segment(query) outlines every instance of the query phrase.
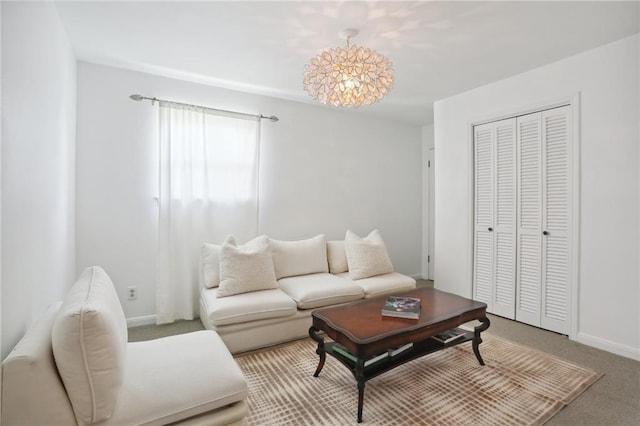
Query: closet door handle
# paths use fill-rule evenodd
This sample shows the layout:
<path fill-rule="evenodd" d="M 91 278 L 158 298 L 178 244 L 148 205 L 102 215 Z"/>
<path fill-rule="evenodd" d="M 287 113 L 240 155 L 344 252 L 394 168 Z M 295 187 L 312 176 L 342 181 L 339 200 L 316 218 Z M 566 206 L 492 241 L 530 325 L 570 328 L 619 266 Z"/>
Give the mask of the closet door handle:
<path fill-rule="evenodd" d="M 493 229 L 494 228 L 490 227 L 489 226 L 488 231 L 492 232 L 490 231 L 493 231 Z"/>
<path fill-rule="evenodd" d="M 549 232 L 545 230 L 545 231 L 542 232 L 542 234 L 546 236 L 549 235 Z"/>

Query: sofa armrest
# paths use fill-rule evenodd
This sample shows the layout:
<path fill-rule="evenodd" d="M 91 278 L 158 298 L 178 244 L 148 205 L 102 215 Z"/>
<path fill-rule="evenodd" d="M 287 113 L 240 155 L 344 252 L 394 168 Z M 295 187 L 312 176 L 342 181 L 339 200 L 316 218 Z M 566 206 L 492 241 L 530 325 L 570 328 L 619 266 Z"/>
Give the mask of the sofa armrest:
<path fill-rule="evenodd" d="M 75 425 L 76 421 L 72 408 L 63 384 L 59 376 L 52 352 L 51 333 L 55 317 L 61 305 L 61 301 L 51 305 L 45 313 L 29 330 L 3 362 L 1 368 L 2 392 L 2 416 L 0 420 L 0 424 L 7 425 Z"/>

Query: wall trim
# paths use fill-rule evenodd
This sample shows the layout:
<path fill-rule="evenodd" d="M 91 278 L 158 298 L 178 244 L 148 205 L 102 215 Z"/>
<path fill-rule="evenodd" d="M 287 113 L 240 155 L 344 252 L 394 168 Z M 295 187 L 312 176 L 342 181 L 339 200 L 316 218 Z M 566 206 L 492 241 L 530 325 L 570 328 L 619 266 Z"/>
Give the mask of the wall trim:
<path fill-rule="evenodd" d="M 156 325 L 156 315 L 154 314 L 152 315 L 143 316 L 128 318 L 126 319 L 127 323 L 127 328 L 149 325 Z"/>
<path fill-rule="evenodd" d="M 632 359 L 640 361 L 640 348 L 635 348 L 588 334 L 582 332 L 578 332 L 575 341 L 586 345 Z"/>

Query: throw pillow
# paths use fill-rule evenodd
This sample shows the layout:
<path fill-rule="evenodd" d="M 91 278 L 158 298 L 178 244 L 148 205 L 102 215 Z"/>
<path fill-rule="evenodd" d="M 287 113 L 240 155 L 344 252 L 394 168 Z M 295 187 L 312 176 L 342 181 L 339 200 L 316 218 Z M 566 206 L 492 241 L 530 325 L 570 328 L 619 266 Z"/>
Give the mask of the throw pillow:
<path fill-rule="evenodd" d="M 325 236 L 321 234 L 308 239 L 295 241 L 283 241 L 270 239 L 270 243 L 275 271 L 276 279 L 280 279 L 286 277 L 304 275 L 315 273 L 328 272 L 327 255 L 327 249 Z"/>
<path fill-rule="evenodd" d="M 333 274 L 337 274 L 349 271 L 348 270 L 348 266 L 345 249 L 345 241 L 327 241 L 327 255 L 329 267 L 329 272 Z"/>
<path fill-rule="evenodd" d="M 345 237 L 345 249 L 350 279 L 356 280 L 393 272 L 393 266 L 389 257 L 383 240 L 377 228 L 371 232 L 367 237 L 363 238 L 348 230 Z"/>
<path fill-rule="evenodd" d="M 259 290 L 274 289 L 278 287 L 276 280 L 268 236 L 260 236 L 241 246 L 237 245 L 233 237 L 229 236 L 221 246 L 220 259 L 220 283 L 217 293 L 218 298 Z"/>
<path fill-rule="evenodd" d="M 219 262 L 221 247 L 220 245 L 204 243 L 201 249 L 202 273 L 203 273 L 204 285 L 207 288 L 212 288 L 217 287 L 220 283 Z"/>
<path fill-rule="evenodd" d="M 66 296 L 53 324 L 52 333 L 52 348 L 57 368 L 67 393 L 79 425 L 90 425 L 109 418 L 112 414 L 115 407 L 119 391 L 124 379 L 124 371 L 126 360 L 127 334 L 127 324 L 118 296 L 110 279 L 101 267 L 88 267 L 82 274 Z"/>

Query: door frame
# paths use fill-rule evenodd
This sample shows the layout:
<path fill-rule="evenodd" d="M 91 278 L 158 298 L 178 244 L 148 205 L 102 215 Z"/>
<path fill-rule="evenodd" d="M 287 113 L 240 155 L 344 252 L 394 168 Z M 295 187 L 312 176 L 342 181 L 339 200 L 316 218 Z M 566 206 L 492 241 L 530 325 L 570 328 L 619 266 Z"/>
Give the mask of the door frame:
<path fill-rule="evenodd" d="M 427 172 L 427 192 L 428 208 L 427 231 L 427 251 L 428 261 L 426 260 L 427 279 L 434 280 L 434 275 L 435 255 L 434 251 L 435 223 L 435 151 L 434 147 L 430 147 L 427 152 L 427 159 L 428 163 Z"/>

